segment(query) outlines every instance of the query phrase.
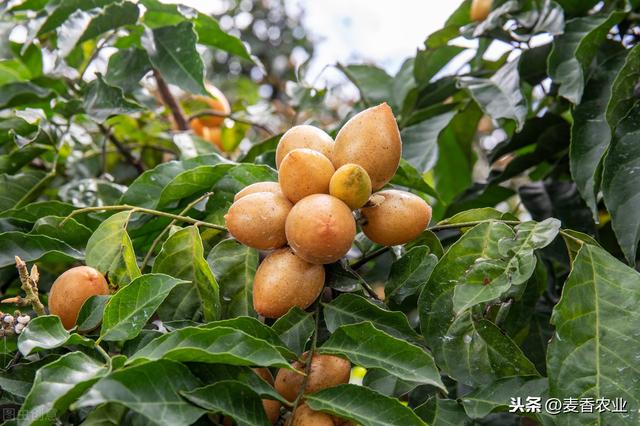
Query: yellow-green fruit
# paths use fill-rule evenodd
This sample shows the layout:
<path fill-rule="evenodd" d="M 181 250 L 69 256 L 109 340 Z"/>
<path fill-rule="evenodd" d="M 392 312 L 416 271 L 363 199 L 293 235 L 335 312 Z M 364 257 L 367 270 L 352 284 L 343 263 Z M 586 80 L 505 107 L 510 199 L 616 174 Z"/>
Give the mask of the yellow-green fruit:
<path fill-rule="evenodd" d="M 337 198 L 326 194 L 313 194 L 299 201 L 293 208 L 287 218 L 285 230 L 288 243 L 295 253 L 304 260 L 317 264 L 326 264 L 335 262 L 347 253 L 351 247 L 356 233 L 356 225 L 351 211 L 347 205 Z"/>
<path fill-rule="evenodd" d="M 259 192 L 247 195 L 234 202 L 225 216 L 226 227 L 231 235 L 242 243 L 250 247 L 262 250 L 278 249 L 286 244 L 285 226 L 287 217 L 292 207 L 291 202 L 281 195 L 270 192 Z"/>
<path fill-rule="evenodd" d="M 382 245 L 389 246 L 404 244 L 415 239 L 427 226 L 431 219 L 432 212 L 431 208 L 423 199 L 406 191 L 394 190 L 385 190 L 374 194 L 375 206 L 362 208 L 361 211 L 364 221 L 362 229 L 366 236 L 372 241 Z"/>
<path fill-rule="evenodd" d="M 490 12 L 493 4 L 493 0 L 473 0 L 471 5 L 470 12 L 470 17 L 472 21 L 482 21 L 486 19 Z"/>
<path fill-rule="evenodd" d="M 283 195 L 280 186 L 277 182 L 258 182 L 247 186 L 237 193 L 234 198 L 234 202 L 238 200 L 247 195 L 260 192 L 270 192 L 276 194 Z"/>
<path fill-rule="evenodd" d="M 280 411 L 281 403 L 278 401 L 270 399 L 262 399 L 262 403 L 267 417 L 272 424 L 276 424 L 280 415 Z M 270 371 L 266 368 L 253 368 L 254 372 L 259 375 L 262 379 L 266 381 L 272 386 L 274 385 L 274 380 L 273 376 Z"/>
<path fill-rule="evenodd" d="M 335 426 L 332 416 L 326 413 L 314 411 L 305 404 L 300 404 L 296 409 L 290 420 L 287 424 L 287 426 Z"/>
<path fill-rule="evenodd" d="M 321 153 L 331 160 L 334 143 L 333 139 L 326 133 L 322 130 L 316 127 L 309 125 L 299 125 L 291 128 L 283 135 L 278 144 L 276 151 L 276 165 L 278 169 L 281 163 L 286 155 L 292 150 L 302 148 L 308 148 Z"/>
<path fill-rule="evenodd" d="M 346 164 L 353 163 L 360 165 L 366 170 L 371 180 L 373 191 L 382 188 L 394 175 L 399 165 L 402 148 L 401 138 L 395 118 L 391 109 L 387 104 L 385 103 L 365 110 L 352 117 L 341 129 L 336 137 L 332 160 L 336 169 Z"/>
<path fill-rule="evenodd" d="M 49 313 L 59 316 L 63 325 L 67 330 L 75 327 L 78 314 L 84 302 L 93 295 L 109 295 L 109 289 L 108 284 L 105 278 L 100 272 L 93 268 L 88 266 L 80 266 L 69 269 L 59 276 L 54 282 L 51 288 L 48 300 Z"/>
<path fill-rule="evenodd" d="M 305 389 L 305 393 L 312 393 L 327 388 L 336 386 L 340 384 L 348 383 L 350 375 L 351 365 L 349 361 L 341 357 L 330 355 L 323 355 L 315 353 L 311 361 L 311 368 Z M 284 398 L 290 401 L 294 401 L 300 390 L 304 376 L 291 370 L 284 369 L 280 369 L 276 375 L 275 388 Z M 297 370 L 304 371 L 305 366 L 304 362 L 296 361 L 291 365 Z M 305 352 L 302 356 L 302 361 L 306 360 L 309 352 Z"/>
<path fill-rule="evenodd" d="M 362 207 L 367 201 L 371 194 L 371 181 L 365 169 L 356 164 L 346 164 L 335 171 L 330 182 L 330 195 L 340 199 L 352 209 L 356 209 Z"/>
<path fill-rule="evenodd" d="M 253 292 L 253 306 L 255 311 L 264 317 L 277 318 L 285 314 L 294 306 L 305 309 L 311 305 L 321 292 L 324 285 L 325 273 L 323 266 L 309 263 L 297 256 L 287 247 L 274 252 L 267 256 L 259 266 L 254 277 Z"/>
<path fill-rule="evenodd" d="M 332 163 L 327 157 L 320 153 L 311 149 L 305 148 L 301 148 L 290 151 L 283 160 L 280 166 L 279 173 L 279 183 L 282 191 L 287 198 L 294 203 L 311 194 L 328 193 L 330 180 L 335 171 Z"/>

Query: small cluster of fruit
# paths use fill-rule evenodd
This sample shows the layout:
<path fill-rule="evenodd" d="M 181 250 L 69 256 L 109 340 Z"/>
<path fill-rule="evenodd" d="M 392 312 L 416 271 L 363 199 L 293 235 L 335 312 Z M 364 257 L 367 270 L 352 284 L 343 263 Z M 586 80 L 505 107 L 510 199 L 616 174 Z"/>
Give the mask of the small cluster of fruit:
<path fill-rule="evenodd" d="M 231 235 L 245 245 L 262 250 L 274 250 L 260 265 L 254 278 L 253 303 L 255 311 L 267 318 L 278 318 L 295 306 L 305 309 L 318 297 L 324 285 L 325 273 L 323 265 L 335 262 L 347 254 L 356 236 L 356 222 L 352 210 L 359 210 L 362 231 L 373 242 L 387 246 L 403 244 L 416 238 L 427 226 L 431 218 L 431 209 L 425 201 L 411 193 L 393 189 L 376 192 L 389 182 L 398 168 L 402 147 L 399 130 L 391 109 L 386 103 L 359 112 L 341 128 L 335 140 L 318 128 L 307 125 L 294 126 L 281 137 L 276 152 L 276 165 L 278 169 L 278 182 L 261 182 L 250 185 L 238 192 L 225 218 L 227 227 Z"/>

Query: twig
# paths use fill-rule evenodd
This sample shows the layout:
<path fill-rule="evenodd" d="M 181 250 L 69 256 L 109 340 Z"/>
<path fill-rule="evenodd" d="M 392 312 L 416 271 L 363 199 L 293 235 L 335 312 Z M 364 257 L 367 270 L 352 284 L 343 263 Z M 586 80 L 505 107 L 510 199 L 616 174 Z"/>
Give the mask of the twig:
<path fill-rule="evenodd" d="M 356 277 L 360 284 L 366 291 L 371 297 L 379 301 L 383 301 L 382 300 L 370 285 L 354 270 L 347 264 L 345 262 L 345 269 L 354 276 Z"/>
<path fill-rule="evenodd" d="M 315 303 L 315 311 L 314 309 L 315 321 L 314 332 L 312 337 L 311 348 L 307 353 L 308 355 L 305 361 L 305 373 L 297 396 L 293 404 L 292 410 L 291 425 L 296 415 L 296 411 L 303 397 L 308 381 L 311 370 L 312 361 L 316 350 L 319 325 L 320 311 L 320 300 L 318 299 Z"/>
<path fill-rule="evenodd" d="M 152 244 L 144 258 L 140 269 L 144 270 L 153 252 L 164 236 L 177 221 L 176 219 L 173 219 L 154 240 Z M 180 215 L 185 215 L 196 205 L 213 194 L 212 192 L 207 192 L 190 203 L 180 212 Z"/>
<path fill-rule="evenodd" d="M 135 167 L 140 174 L 146 170 L 140 160 L 135 157 L 132 153 L 112 132 L 112 131 L 102 124 L 98 122 L 98 126 L 100 130 L 109 140 L 131 165 Z"/>
<path fill-rule="evenodd" d="M 358 269 L 370 261 L 387 252 L 391 247 L 385 246 L 367 254 L 360 259 L 351 264 L 350 267 L 354 270 Z"/>
<path fill-rule="evenodd" d="M 167 84 L 159 71 L 155 68 L 153 68 L 153 74 L 157 84 L 158 91 L 163 102 L 170 110 L 173 116 L 175 123 L 179 130 L 189 130 L 189 124 L 185 117 L 181 107 L 171 92 Z"/>
<path fill-rule="evenodd" d="M 214 116 L 219 117 L 228 118 L 236 122 L 246 124 L 257 128 L 264 131 L 271 137 L 274 133 L 267 126 L 245 119 L 238 117 L 232 113 L 226 113 L 208 109 L 192 114 L 194 115 L 189 116 L 188 121 L 190 122 L 195 119 L 202 117 L 209 116 Z"/>
<path fill-rule="evenodd" d="M 227 231 L 227 229 L 223 226 L 195 219 L 188 216 L 178 215 L 157 210 L 128 205 L 111 205 L 109 206 L 104 206 L 88 207 L 75 210 L 65 217 L 59 226 L 63 226 L 67 220 L 79 214 L 88 212 L 101 211 L 122 211 L 131 210 L 133 214 L 136 212 L 173 219 L 179 222 L 191 223 L 197 226 L 201 226 L 222 231 Z"/>
<path fill-rule="evenodd" d="M 26 264 L 19 256 L 15 256 L 16 266 L 18 270 L 22 289 L 25 293 L 26 297 L 19 296 L 2 300 L 2 303 L 12 303 L 21 306 L 26 306 L 31 305 L 35 312 L 39 315 L 46 315 L 44 306 L 39 298 L 38 290 L 39 273 L 36 264 L 33 265 L 30 274 Z"/>

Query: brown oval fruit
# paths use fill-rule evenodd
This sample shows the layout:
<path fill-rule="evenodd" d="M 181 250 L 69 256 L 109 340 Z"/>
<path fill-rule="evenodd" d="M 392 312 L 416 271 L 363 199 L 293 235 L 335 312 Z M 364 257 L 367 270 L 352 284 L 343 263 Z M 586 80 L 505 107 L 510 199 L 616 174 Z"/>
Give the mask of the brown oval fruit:
<path fill-rule="evenodd" d="M 372 241 L 381 245 L 390 246 L 404 244 L 415 239 L 427 226 L 431 219 L 432 211 L 430 206 L 421 198 L 408 192 L 396 190 L 385 190 L 374 194 L 376 204 L 371 207 L 363 207 L 361 211 L 364 222 L 362 229 L 366 236 Z"/>
<path fill-rule="evenodd" d="M 472 21 L 481 21 L 485 20 L 488 16 L 492 8 L 493 0 L 473 0 L 471 5 L 470 12 L 470 17 Z"/>
<path fill-rule="evenodd" d="M 394 175 L 399 165 L 402 148 L 401 138 L 395 118 L 391 109 L 387 104 L 383 103 L 375 107 L 369 108 L 355 115 L 343 126 L 336 137 L 332 160 L 336 169 L 348 163 L 354 163 L 363 167 L 367 172 L 371 180 L 373 191 L 382 188 Z"/>
<path fill-rule="evenodd" d="M 305 393 L 311 393 L 341 384 L 348 383 L 350 375 L 351 365 L 349 361 L 340 357 L 329 355 L 324 355 L 315 353 L 311 362 L 311 368 L 305 389 Z M 276 375 L 275 388 L 284 398 L 290 401 L 294 401 L 298 394 L 301 387 L 304 376 L 293 371 L 284 369 L 280 369 Z M 302 356 L 302 361 L 295 361 L 291 366 L 300 371 L 304 371 L 305 366 L 304 361 L 308 355 L 306 351 Z"/>
<path fill-rule="evenodd" d="M 287 243 L 285 232 L 286 219 L 292 207 L 291 203 L 284 196 L 268 192 L 259 192 L 247 195 L 234 202 L 225 216 L 226 225 L 230 234 L 240 242 L 250 247 L 262 250 L 276 249 L 283 246 Z"/>
<path fill-rule="evenodd" d="M 334 196 L 342 201 L 352 209 L 357 209 L 363 206 L 367 201 L 371 194 L 371 181 L 365 169 L 359 165 L 350 163 L 341 166 L 333 175 L 330 182 L 330 195 Z"/>
<path fill-rule="evenodd" d="M 311 305 L 321 292 L 324 285 L 325 273 L 323 266 L 309 263 L 297 256 L 288 248 L 283 248 L 267 256 L 259 266 L 254 277 L 253 292 L 253 305 L 256 312 L 268 318 L 277 318 L 285 314 L 294 306 L 305 309 Z"/>
<path fill-rule="evenodd" d="M 287 425 L 292 426 L 334 426 L 335 424 L 331 415 L 318 411 L 314 411 L 305 404 L 304 403 L 299 405 L 296 409 Z"/>
<path fill-rule="evenodd" d="M 267 399 L 262 399 L 262 403 L 267 417 L 272 424 L 276 423 L 280 415 L 280 410 L 281 404 L 279 401 Z M 272 386 L 274 385 L 274 379 L 270 371 L 266 368 L 253 368 L 254 372 L 259 375 L 262 379 L 266 381 Z"/>
<path fill-rule="evenodd" d="M 234 202 L 242 198 L 247 195 L 259 192 L 268 192 L 276 194 L 283 195 L 280 186 L 277 182 L 258 182 L 247 186 L 237 193 L 234 197 Z"/>
<path fill-rule="evenodd" d="M 294 149 L 305 148 L 311 149 L 321 153 L 331 160 L 334 143 L 333 139 L 326 133 L 322 130 L 316 127 L 309 125 L 299 125 L 293 127 L 286 132 L 279 141 L 276 151 L 276 167 L 279 168 L 282 161 L 287 154 Z"/>
<path fill-rule="evenodd" d="M 51 314 L 59 316 L 65 329 L 70 329 L 75 326 L 78 314 L 84 302 L 90 297 L 96 295 L 109 295 L 109 286 L 104 276 L 94 268 L 86 266 L 79 266 L 67 270 L 56 279 L 51 288 L 48 300 L 48 306 Z"/>
<path fill-rule="evenodd" d="M 346 254 L 350 249 L 356 234 L 356 223 L 348 206 L 338 199 L 330 195 L 324 194 L 314 194 L 303 199 L 294 206 L 287 218 L 285 231 L 288 243 L 296 254 L 308 262 L 319 264 L 328 264 L 336 261 Z"/>
<path fill-rule="evenodd" d="M 332 163 L 326 156 L 316 151 L 306 148 L 294 149 L 286 155 L 281 164 L 279 170 L 279 183 L 282 191 L 286 197 L 294 203 L 309 195 L 320 193 L 329 193 L 329 186 L 331 178 L 335 171 Z"/>
<path fill-rule="evenodd" d="M 216 87 L 208 83 L 207 82 L 206 87 L 211 96 L 194 95 L 190 98 L 198 103 L 202 103 L 206 108 L 225 115 L 228 115 L 231 111 L 229 102 L 223 93 Z M 224 121 L 225 117 L 211 115 L 207 115 L 191 120 L 192 129 L 199 126 L 211 128 L 221 126 Z"/>

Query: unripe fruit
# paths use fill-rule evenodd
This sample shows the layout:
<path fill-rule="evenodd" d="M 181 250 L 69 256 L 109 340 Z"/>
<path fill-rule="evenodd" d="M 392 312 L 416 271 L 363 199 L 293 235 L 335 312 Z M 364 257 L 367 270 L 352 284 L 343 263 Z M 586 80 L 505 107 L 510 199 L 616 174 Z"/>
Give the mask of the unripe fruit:
<path fill-rule="evenodd" d="M 226 225 L 230 234 L 240 242 L 250 247 L 262 250 L 276 249 L 283 246 L 287 243 L 285 232 L 286 219 L 293 205 L 283 196 L 269 192 L 259 192 L 247 195 L 234 202 L 225 216 Z"/>
<path fill-rule="evenodd" d="M 231 111 L 229 103 L 224 94 L 216 87 L 208 83 L 206 85 L 207 91 L 213 96 L 206 96 L 198 95 L 192 96 L 193 100 L 206 104 L 207 108 L 222 114 L 228 115 Z M 225 117 L 210 115 L 199 117 L 191 121 L 191 125 L 194 130 L 199 126 L 212 128 L 221 126 Z"/>
<path fill-rule="evenodd" d="M 262 399 L 263 406 L 268 419 L 272 424 L 276 423 L 280 415 L 280 410 L 281 404 L 279 401 L 267 399 Z M 272 386 L 274 385 L 274 379 L 270 371 L 266 368 L 254 368 L 253 371 Z"/>
<path fill-rule="evenodd" d="M 292 420 L 286 424 L 290 426 L 334 426 L 335 424 L 331 415 L 318 411 L 314 411 L 305 404 L 300 404 L 296 409 L 292 417 Z"/>
<path fill-rule="evenodd" d="M 349 361 L 340 357 L 329 355 L 323 355 L 315 353 L 311 361 L 311 367 L 307 382 L 305 389 L 305 393 L 312 393 L 327 388 L 336 386 L 340 384 L 348 383 L 350 375 L 351 365 Z M 280 369 L 276 375 L 275 388 L 284 398 L 290 401 L 294 401 L 300 390 L 304 376 L 293 371 L 285 369 Z M 295 361 L 291 366 L 300 371 L 304 371 L 306 365 L 301 361 Z M 305 361 L 309 353 L 305 352 L 302 356 L 302 360 Z"/>
<path fill-rule="evenodd" d="M 299 125 L 291 128 L 283 135 L 278 144 L 276 151 L 276 167 L 279 168 L 281 163 L 286 155 L 292 150 L 302 148 L 308 148 L 317 151 L 331 159 L 334 145 L 334 141 L 327 133 L 316 127 L 309 125 Z"/>
<path fill-rule="evenodd" d="M 364 222 L 362 229 L 366 236 L 372 241 L 381 245 L 390 246 L 404 244 L 415 239 L 427 226 L 431 219 L 432 212 L 431 208 L 423 199 L 406 191 L 392 190 L 385 190 L 374 194 L 372 198 L 376 198 L 376 204 L 371 207 L 362 207 L 361 212 Z"/>
<path fill-rule="evenodd" d="M 493 0 L 473 0 L 471 5 L 470 12 L 470 17 L 472 21 L 482 21 L 486 19 L 490 12 L 493 4 Z"/>
<path fill-rule="evenodd" d="M 86 266 L 78 266 L 70 269 L 66 271 L 56 279 L 51 288 L 48 301 L 49 310 L 51 314 L 59 316 L 65 329 L 70 329 L 75 326 L 78 314 L 84 302 L 90 297 L 96 295 L 109 295 L 109 286 L 104 276 L 94 268 Z"/>
<path fill-rule="evenodd" d="M 247 195 L 259 192 L 268 192 L 276 194 L 283 195 L 280 186 L 277 182 L 258 182 L 247 186 L 237 193 L 234 197 L 234 202 L 242 198 Z"/>
<path fill-rule="evenodd" d="M 363 167 L 367 172 L 371 180 L 373 191 L 382 188 L 394 175 L 399 165 L 402 148 L 399 130 L 391 108 L 385 102 L 375 107 L 369 108 L 355 115 L 341 129 L 336 137 L 332 160 L 336 169 L 348 163 L 354 163 Z"/>
<path fill-rule="evenodd" d="M 356 209 L 362 207 L 367 201 L 371 194 L 371 181 L 365 169 L 356 164 L 345 164 L 337 170 L 333 175 L 330 182 L 330 195 L 334 196 L 342 201 L 352 209 Z"/>
<path fill-rule="evenodd" d="M 338 199 L 330 195 L 324 194 L 314 194 L 303 199 L 294 206 L 287 218 L 285 231 L 288 243 L 296 254 L 308 262 L 319 264 L 333 263 L 346 254 L 350 249 L 356 234 L 356 225 L 351 211 L 348 206 Z"/>
<path fill-rule="evenodd" d="M 325 273 L 323 266 L 309 263 L 297 256 L 288 248 L 283 248 L 272 253 L 264 259 L 257 269 L 254 279 L 253 292 L 253 307 L 256 312 L 268 318 L 277 318 L 285 314 L 294 306 L 305 309 L 311 305 L 321 292 L 324 285 Z"/>
<path fill-rule="evenodd" d="M 330 180 L 335 171 L 332 163 L 327 157 L 316 151 L 306 148 L 302 148 L 293 150 L 286 155 L 281 164 L 279 170 L 279 183 L 282 191 L 287 198 L 294 203 L 311 194 L 324 193 L 328 193 Z"/>

